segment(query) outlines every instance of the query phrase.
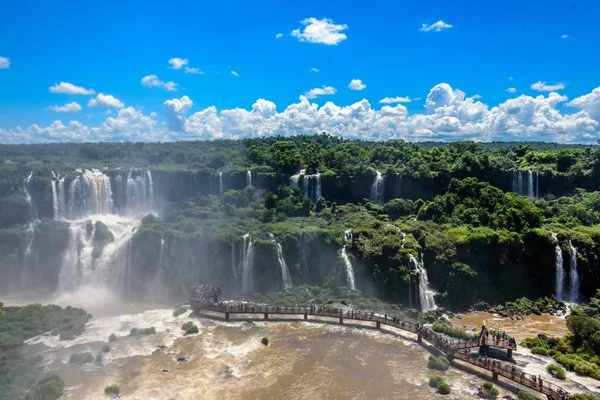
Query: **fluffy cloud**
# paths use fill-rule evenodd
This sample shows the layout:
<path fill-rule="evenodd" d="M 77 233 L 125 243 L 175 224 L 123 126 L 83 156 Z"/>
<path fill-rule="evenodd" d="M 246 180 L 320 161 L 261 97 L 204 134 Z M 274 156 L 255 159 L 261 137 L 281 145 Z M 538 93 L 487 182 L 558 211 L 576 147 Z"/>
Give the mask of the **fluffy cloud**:
<path fill-rule="evenodd" d="M 56 84 L 50 87 L 49 90 L 52 93 L 62 94 L 79 95 L 91 95 L 96 92 L 92 89 L 87 89 L 83 87 L 77 86 L 71 83 L 65 82 L 61 82 L 58 84 Z"/>
<path fill-rule="evenodd" d="M 429 32 L 427 31 L 432 31 L 439 32 L 443 29 L 447 29 L 452 28 L 452 25 L 446 23 L 441 20 L 438 20 L 438 21 L 434 23 L 429 25 L 425 24 L 422 24 L 422 26 L 419 31 Z"/>
<path fill-rule="evenodd" d="M 295 37 L 304 42 L 325 44 L 330 45 L 336 45 L 348 37 L 342 32 L 348 28 L 347 24 L 340 25 L 334 24 L 331 19 L 325 18 L 321 20 L 312 17 L 300 21 L 304 26 L 303 32 L 299 29 L 293 30 L 291 34 Z"/>
<path fill-rule="evenodd" d="M 312 72 L 319 72 L 319 69 L 318 69 L 314 67 L 309 70 Z"/>
<path fill-rule="evenodd" d="M 141 83 L 143 86 L 150 87 L 159 87 L 164 89 L 168 91 L 177 91 L 178 84 L 171 81 L 166 82 L 162 81 L 155 75 L 149 75 L 142 78 Z"/>
<path fill-rule="evenodd" d="M 186 66 L 184 70 L 186 74 L 203 74 L 205 73 L 198 68 L 196 68 L 188 67 Z"/>
<path fill-rule="evenodd" d="M 283 36 L 283 34 L 281 33 L 277 33 L 275 37 L 278 39 L 282 38 Z"/>
<path fill-rule="evenodd" d="M 352 79 L 348 86 L 351 90 L 353 90 L 360 91 L 365 89 L 366 88 L 366 84 L 365 84 L 359 79 Z"/>
<path fill-rule="evenodd" d="M 87 104 L 88 107 L 111 108 L 123 108 L 124 104 L 118 99 L 111 95 L 104 95 L 103 93 L 99 93 L 96 97 L 90 100 Z"/>
<path fill-rule="evenodd" d="M 517 91 L 517 89 L 513 87 L 510 87 L 505 90 L 509 93 L 516 93 Z"/>
<path fill-rule="evenodd" d="M 231 73 L 232 75 L 237 77 L 238 76 L 240 75 L 235 71 L 231 71 Z"/>
<path fill-rule="evenodd" d="M 168 129 L 173 131 L 180 132 L 184 130 L 185 119 L 185 115 L 189 111 L 193 104 L 191 100 L 188 96 L 184 96 L 180 99 L 174 99 L 165 101 L 163 105 L 163 110 L 167 124 Z"/>
<path fill-rule="evenodd" d="M 560 83 L 554 84 L 555 85 L 548 84 L 547 85 L 545 81 L 539 81 L 531 85 L 531 89 L 538 91 L 546 91 L 550 92 L 558 90 L 564 89 L 564 84 Z"/>
<path fill-rule="evenodd" d="M 561 39 L 566 39 L 570 36 L 567 34 L 565 34 L 561 36 Z"/>
<path fill-rule="evenodd" d="M 34 124 L 26 129 L 0 130 L 0 143 L 83 141 L 164 141 L 175 140 L 258 137 L 280 135 L 285 136 L 326 132 L 333 135 L 355 139 L 374 140 L 404 139 L 409 141 L 450 140 L 543 140 L 561 142 L 593 142 L 600 137 L 600 88 L 576 98 L 566 104 L 576 109 L 574 113 L 563 114 L 559 109 L 569 98 L 554 92 L 533 97 L 522 95 L 491 107 L 490 107 L 443 82 L 432 88 L 426 98 L 426 113 L 409 115 L 403 104 L 387 105 L 375 110 L 366 99 L 347 106 L 339 106 L 330 101 L 319 107 L 304 95 L 296 102 L 279 111 L 274 103 L 264 99 L 257 100 L 250 109 L 239 108 L 219 110 L 213 105 L 187 116 L 194 104 L 188 96 L 165 101 L 162 107 L 166 124 L 159 123 L 154 112 L 147 115 L 131 107 L 119 109 L 118 115 L 108 118 L 97 127 L 88 127 L 76 121 L 65 123 L 57 120 L 45 128 Z"/>
<path fill-rule="evenodd" d="M 409 103 L 412 101 L 410 97 L 387 97 L 380 100 L 379 103 L 385 104 L 402 103 Z"/>
<path fill-rule="evenodd" d="M 168 62 L 171 66 L 170 68 L 177 70 L 181 69 L 181 68 L 189 63 L 190 62 L 186 59 L 178 58 L 171 58 Z"/>
<path fill-rule="evenodd" d="M 10 66 L 10 59 L 5 57 L 0 57 L 0 69 L 8 69 Z"/>
<path fill-rule="evenodd" d="M 76 102 L 72 102 L 66 104 L 62 106 L 53 105 L 48 107 L 47 109 L 51 111 L 58 112 L 75 113 L 81 111 L 82 107 Z"/>
<path fill-rule="evenodd" d="M 336 93 L 337 91 L 334 87 L 328 86 L 324 86 L 321 88 L 316 88 L 312 89 L 306 93 L 305 92 L 305 97 L 308 99 L 312 99 L 322 95 L 332 95 Z"/>

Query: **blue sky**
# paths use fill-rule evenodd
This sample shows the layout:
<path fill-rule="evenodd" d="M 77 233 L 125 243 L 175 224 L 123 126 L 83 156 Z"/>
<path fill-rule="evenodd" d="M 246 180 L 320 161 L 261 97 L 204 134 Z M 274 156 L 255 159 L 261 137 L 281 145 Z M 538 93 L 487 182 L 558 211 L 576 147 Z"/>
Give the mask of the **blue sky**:
<path fill-rule="evenodd" d="M 373 139 L 404 138 L 408 140 L 543 140 L 595 142 L 600 134 L 600 88 L 600 35 L 596 27 L 600 11 L 600 1 L 489 1 L 357 2 L 350 1 L 254 2 L 225 1 L 176 3 L 151 1 L 107 2 L 66 1 L 46 2 L 25 0 L 3 4 L 0 28 L 0 143 L 101 140 L 174 140 L 192 138 L 238 137 L 317 132 L 323 130 L 346 137 Z M 94 94 L 69 94 L 52 92 L 49 88 L 62 82 L 69 83 Z M 329 93 L 302 100 L 313 88 Z M 387 97 L 412 101 L 386 104 L 379 101 Z M 188 61 L 177 70 L 178 62 L 168 63 L 175 58 Z M 196 69 L 204 73 L 186 73 L 186 67 Z M 101 92 L 105 96 L 89 105 Z M 157 86 L 157 80 L 173 84 Z"/>

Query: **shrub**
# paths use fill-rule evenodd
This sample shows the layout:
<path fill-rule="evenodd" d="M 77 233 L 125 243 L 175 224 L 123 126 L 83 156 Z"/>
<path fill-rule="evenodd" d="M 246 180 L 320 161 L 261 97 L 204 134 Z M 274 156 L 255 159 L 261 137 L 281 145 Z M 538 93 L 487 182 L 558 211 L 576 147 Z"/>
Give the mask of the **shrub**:
<path fill-rule="evenodd" d="M 63 331 L 65 332 L 60 332 L 59 339 L 59 340 L 64 341 L 69 341 L 75 339 L 75 335 L 70 331 Z"/>
<path fill-rule="evenodd" d="M 106 353 L 110 352 L 111 348 L 109 344 L 103 344 L 102 348 L 101 349 L 102 352 Z"/>
<path fill-rule="evenodd" d="M 263 337 L 261 340 L 261 342 L 264 346 L 268 346 L 269 344 L 269 339 L 267 337 Z"/>
<path fill-rule="evenodd" d="M 453 327 L 446 323 L 439 321 L 435 321 L 433 324 L 433 330 L 439 333 L 443 333 L 451 337 L 457 338 L 463 340 L 468 340 L 472 339 L 475 335 L 468 333 L 461 329 Z"/>
<path fill-rule="evenodd" d="M 536 398 L 530 394 L 524 391 L 520 390 L 517 391 L 517 396 L 519 400 L 536 400 Z"/>
<path fill-rule="evenodd" d="M 437 388 L 438 384 L 439 384 L 445 381 L 444 380 L 443 377 L 437 376 L 439 377 L 433 377 L 429 379 L 429 386 L 433 388 Z"/>
<path fill-rule="evenodd" d="M 117 337 L 115 333 L 112 333 L 109 337 L 109 342 L 111 343 L 116 341 L 117 339 Z"/>
<path fill-rule="evenodd" d="M 444 357 L 442 356 L 438 357 L 430 356 L 429 359 L 428 364 L 428 368 L 442 371 L 446 371 L 449 368 L 450 364 L 448 360 Z"/>
<path fill-rule="evenodd" d="M 110 396 L 119 396 L 120 394 L 120 387 L 117 385 L 111 385 L 106 387 L 105 386 L 104 393 Z"/>
<path fill-rule="evenodd" d="M 499 391 L 496 387 L 492 387 L 489 392 L 490 395 L 494 398 L 495 398 L 499 395 Z"/>
<path fill-rule="evenodd" d="M 534 354 L 536 354 L 546 356 L 548 355 L 548 351 L 545 349 L 541 347 L 534 347 L 531 349 L 531 353 Z"/>
<path fill-rule="evenodd" d="M 173 311 L 173 317 L 177 317 L 182 314 L 183 314 L 187 311 L 187 307 L 185 306 L 177 306 Z"/>
<path fill-rule="evenodd" d="M 193 322 L 189 321 L 185 323 L 184 323 L 181 328 L 182 330 L 186 331 L 192 327 L 194 325 Z"/>
<path fill-rule="evenodd" d="M 149 327 L 151 328 L 132 328 L 129 335 L 132 336 L 138 336 L 155 334 L 156 332 L 155 328 L 153 327 Z"/>
<path fill-rule="evenodd" d="M 80 353 L 75 353 L 70 356 L 69 362 L 72 363 L 80 364 L 81 365 L 92 362 L 94 360 L 94 356 L 89 352 L 82 352 Z"/>
<path fill-rule="evenodd" d="M 492 383 L 490 382 L 485 382 L 483 385 L 484 388 L 489 391 L 490 390 L 494 387 Z"/>
<path fill-rule="evenodd" d="M 193 324 L 189 327 L 189 328 L 185 330 L 184 336 L 191 334 L 195 334 L 199 333 L 199 330 L 197 326 Z"/>
<path fill-rule="evenodd" d="M 565 370 L 561 367 L 555 364 L 552 364 L 547 366 L 547 370 L 550 374 L 555 375 L 557 379 L 564 380 L 566 379 L 566 374 Z"/>
<path fill-rule="evenodd" d="M 58 376 L 53 374 L 45 377 L 35 384 L 27 393 L 24 398 L 24 400 L 55 400 L 59 398 L 63 395 L 64 385 L 64 381 Z"/>
<path fill-rule="evenodd" d="M 451 390 L 451 388 L 449 384 L 447 382 L 443 381 L 438 384 L 437 389 L 438 393 L 445 395 L 450 394 Z"/>

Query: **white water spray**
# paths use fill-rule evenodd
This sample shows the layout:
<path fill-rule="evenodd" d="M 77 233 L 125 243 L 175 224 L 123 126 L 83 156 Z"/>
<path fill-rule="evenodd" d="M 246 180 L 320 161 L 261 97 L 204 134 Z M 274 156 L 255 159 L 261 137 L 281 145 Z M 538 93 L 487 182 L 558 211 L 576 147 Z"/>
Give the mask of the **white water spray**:
<path fill-rule="evenodd" d="M 435 297 L 434 299 L 435 292 L 429 288 L 429 283 L 427 273 L 425 269 L 412 254 L 408 256 L 414 269 L 419 273 L 419 295 L 421 307 L 421 311 L 426 311 L 435 310 L 437 307 L 435 303 Z"/>
<path fill-rule="evenodd" d="M 384 180 L 380 172 L 381 171 L 377 171 L 371 188 L 371 201 L 379 205 L 383 205 L 384 197 Z"/>
<path fill-rule="evenodd" d="M 252 186 L 252 172 L 249 170 L 248 169 L 246 176 L 246 186 Z"/>
<path fill-rule="evenodd" d="M 282 246 L 276 241 L 274 235 L 270 234 L 270 238 L 275 245 L 278 259 L 278 262 L 280 266 L 282 278 L 283 285 L 284 289 L 292 288 L 293 285 L 290 273 L 287 265 L 283 256 Z"/>
<path fill-rule="evenodd" d="M 555 281 L 556 279 L 555 288 L 555 297 L 559 300 L 563 300 L 564 271 L 562 250 L 558 241 L 557 234 L 553 232 L 552 235 L 556 242 L 555 251 Z"/>
<path fill-rule="evenodd" d="M 253 245 L 252 239 L 248 233 L 243 236 L 242 267 L 242 293 L 250 293 L 253 288 L 253 266 L 254 262 Z"/>
<path fill-rule="evenodd" d="M 346 244 L 344 244 L 341 251 L 341 255 L 345 265 L 347 280 L 347 284 L 349 288 L 353 290 L 356 289 L 355 285 L 355 281 L 354 270 L 351 262 L 347 254 L 346 248 Z M 350 228 L 344 232 L 345 236 L 345 242 L 352 240 L 352 234 Z"/>
<path fill-rule="evenodd" d="M 577 250 L 569 239 L 570 255 L 570 266 L 569 275 L 570 279 L 569 296 L 569 302 L 576 303 L 579 299 L 580 282 L 577 269 Z"/>
<path fill-rule="evenodd" d="M 219 182 L 219 197 L 222 197 L 223 195 L 223 185 L 222 172 L 218 172 Z"/>

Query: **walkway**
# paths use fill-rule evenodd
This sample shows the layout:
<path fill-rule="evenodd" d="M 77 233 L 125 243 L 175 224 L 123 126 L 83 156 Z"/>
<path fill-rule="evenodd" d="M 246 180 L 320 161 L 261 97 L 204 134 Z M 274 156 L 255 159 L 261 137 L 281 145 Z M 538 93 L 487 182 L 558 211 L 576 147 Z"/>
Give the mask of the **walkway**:
<path fill-rule="evenodd" d="M 468 348 L 489 346 L 507 350 L 510 358 L 512 350 L 516 350 L 516 345 L 511 344 L 507 341 L 497 341 L 489 339 L 483 343 L 477 339 L 469 341 L 450 340 L 439 334 L 413 323 L 404 321 L 394 317 L 386 317 L 360 310 L 315 306 L 305 307 L 301 306 L 287 307 L 264 305 L 253 305 L 249 303 L 206 303 L 196 299 L 191 299 L 189 303 L 195 312 L 207 311 L 224 313 L 226 322 L 230 320 L 230 314 L 263 314 L 265 320 L 269 320 L 269 315 L 302 315 L 304 320 L 308 320 L 308 316 L 335 318 L 342 324 L 347 320 L 374 322 L 379 330 L 382 324 L 416 334 L 419 343 L 424 339 L 446 355 L 450 359 L 456 358 L 469 364 L 492 372 L 492 380 L 496 380 L 500 376 L 543 394 L 553 400 L 566 400 L 574 398 L 569 393 L 558 386 L 544 381 L 541 385 L 532 375 L 525 373 L 512 364 L 497 361 L 481 359 L 477 356 L 470 355 Z"/>

